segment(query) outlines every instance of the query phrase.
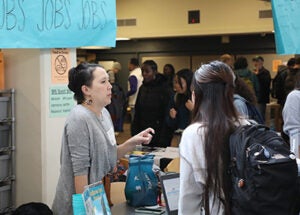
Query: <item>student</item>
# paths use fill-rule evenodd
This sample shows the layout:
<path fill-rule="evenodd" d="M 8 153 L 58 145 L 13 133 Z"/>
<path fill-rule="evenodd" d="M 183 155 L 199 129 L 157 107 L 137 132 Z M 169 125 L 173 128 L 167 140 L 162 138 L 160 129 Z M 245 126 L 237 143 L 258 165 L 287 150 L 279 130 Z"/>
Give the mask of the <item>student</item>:
<path fill-rule="evenodd" d="M 169 146 L 169 132 L 166 125 L 165 120 L 168 104 L 171 94 L 169 87 L 167 85 L 166 78 L 162 74 L 158 73 L 157 68 L 157 64 L 152 60 L 146 60 L 142 65 L 143 84 L 141 85 L 136 102 L 135 107 L 135 113 L 134 118 L 131 129 L 133 135 L 138 133 L 142 130 L 148 127 L 153 128 L 156 132 L 149 146 L 154 147 L 165 147 Z"/>
<path fill-rule="evenodd" d="M 154 130 L 151 128 L 147 128 L 117 147 L 112 121 L 108 112 L 104 107 L 111 102 L 111 86 L 107 73 L 102 67 L 97 64 L 80 64 L 75 68 L 70 69 L 69 74 L 69 89 L 74 92 L 74 97 L 77 101 L 77 105 L 72 109 L 66 120 L 62 141 L 61 154 L 61 165 L 60 174 L 52 209 L 55 215 L 60 215 L 73 214 L 72 209 L 72 195 L 82 193 L 86 185 L 95 183 L 102 180 L 105 175 L 113 170 L 116 164 L 117 159 L 121 158 L 128 152 L 134 149 L 137 144 L 147 144 L 151 141 Z"/>
<path fill-rule="evenodd" d="M 235 74 L 245 81 L 248 86 L 249 86 L 251 90 L 253 90 L 257 98 L 259 95 L 259 91 L 260 89 L 258 79 L 254 73 L 248 69 L 248 62 L 246 58 L 242 56 L 241 56 L 237 58 L 234 64 L 234 70 Z"/>
<path fill-rule="evenodd" d="M 254 68 L 254 72 L 258 80 L 259 84 L 259 93 L 257 96 L 257 100 L 258 104 L 257 105 L 260 112 L 263 117 L 264 120 L 265 118 L 266 104 L 270 102 L 270 89 L 271 77 L 270 73 L 264 66 L 264 61 L 263 57 L 260 56 L 256 56 L 253 60 Z"/>
<path fill-rule="evenodd" d="M 300 73 L 297 73 L 294 81 L 295 87 L 294 85 L 294 90 L 289 93 L 286 100 L 282 113 L 284 123 L 283 128 L 284 132 L 289 136 L 291 147 L 291 149 L 299 159 L 300 157 L 300 148 L 298 148 L 300 144 Z"/>
<path fill-rule="evenodd" d="M 117 136 L 119 132 L 123 132 L 123 125 L 125 108 L 126 101 L 125 94 L 116 77 L 116 74 L 120 72 L 121 70 L 121 64 L 118 62 L 114 62 L 111 70 L 108 71 L 109 78 L 109 82 L 110 82 L 112 86 L 112 90 L 111 103 L 108 105 L 106 107 L 110 114 L 113 122 L 115 133 Z"/>
<path fill-rule="evenodd" d="M 226 64 L 231 68 L 235 67 L 234 66 L 234 59 L 232 55 L 228 54 L 224 54 L 220 56 L 220 61 Z"/>
<path fill-rule="evenodd" d="M 175 140 L 180 140 L 181 132 L 190 124 L 191 116 L 191 112 L 193 108 L 193 104 L 191 100 L 191 92 L 190 88 L 193 76 L 193 72 L 188 69 L 182 69 L 176 73 L 174 80 L 174 85 L 175 95 L 172 95 L 168 106 L 168 113 L 166 119 L 167 125 L 175 132 L 172 139 L 171 146 L 178 146 L 179 142 L 177 144 Z"/>
<path fill-rule="evenodd" d="M 260 124 L 264 124 L 264 122 L 263 118 L 258 110 L 256 106 L 256 97 L 254 93 L 246 83 L 240 77 L 236 76 L 235 81 L 234 102 L 235 107 L 238 112 L 242 117 L 253 120 Z"/>
<path fill-rule="evenodd" d="M 128 68 L 130 72 L 128 79 L 128 90 L 126 96 L 128 99 L 128 107 L 130 108 L 131 114 L 131 122 L 133 121 L 135 110 L 134 112 L 134 108 L 136 101 L 139 89 L 142 84 L 143 78 L 141 69 L 139 66 L 139 62 L 137 58 L 131 58 L 128 65 Z"/>
<path fill-rule="evenodd" d="M 12 215 L 53 215 L 53 213 L 49 207 L 45 204 L 40 202 L 30 202 L 21 205 L 17 208 L 16 209 L 16 210 L 12 212 Z"/>
<path fill-rule="evenodd" d="M 228 141 L 229 135 L 237 125 L 247 123 L 244 119 L 239 119 L 233 103 L 234 85 L 234 73 L 228 65 L 219 61 L 214 61 L 210 63 L 202 65 L 195 73 L 192 83 L 192 97 L 194 104 L 192 123 L 184 130 L 180 144 L 180 183 L 179 206 L 179 215 L 194 214 L 201 214 L 201 210 L 204 209 L 206 215 L 230 214 L 229 195 L 229 190 L 231 181 L 227 172 L 229 153 Z"/>
<path fill-rule="evenodd" d="M 114 62 L 111 69 L 107 71 L 107 72 L 109 76 L 109 82 L 112 84 L 117 83 L 116 76 L 116 74 L 120 72 L 122 68 L 120 63 L 118 62 Z"/>
<path fill-rule="evenodd" d="M 173 88 L 173 80 L 175 76 L 175 69 L 173 65 L 171 64 L 165 64 L 163 68 L 163 75 L 166 77 L 168 85 L 172 90 Z"/>

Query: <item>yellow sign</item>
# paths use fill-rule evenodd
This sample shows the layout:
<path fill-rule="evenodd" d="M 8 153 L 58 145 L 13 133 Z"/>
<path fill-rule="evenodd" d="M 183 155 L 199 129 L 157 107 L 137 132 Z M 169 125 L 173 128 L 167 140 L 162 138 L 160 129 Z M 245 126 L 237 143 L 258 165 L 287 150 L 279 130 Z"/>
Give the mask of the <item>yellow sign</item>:
<path fill-rule="evenodd" d="M 273 60 L 272 63 L 272 70 L 273 72 L 277 72 L 278 70 L 278 66 L 281 65 L 282 65 L 282 60 L 278 60 L 280 59 L 276 60 Z"/>

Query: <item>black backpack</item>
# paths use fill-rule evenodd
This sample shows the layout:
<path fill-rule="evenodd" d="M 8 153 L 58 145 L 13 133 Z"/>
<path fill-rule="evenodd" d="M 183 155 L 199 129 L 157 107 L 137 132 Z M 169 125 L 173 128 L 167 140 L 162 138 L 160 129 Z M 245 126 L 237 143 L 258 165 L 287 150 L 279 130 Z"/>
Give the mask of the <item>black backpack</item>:
<path fill-rule="evenodd" d="M 229 171 L 232 181 L 231 204 L 231 211 L 233 215 L 287 215 L 299 213 L 297 202 L 297 177 L 298 173 L 295 155 L 291 153 L 288 145 L 282 138 L 265 126 L 261 125 L 255 125 L 251 124 L 238 127 L 230 136 L 230 154 L 231 162 L 229 167 Z"/>

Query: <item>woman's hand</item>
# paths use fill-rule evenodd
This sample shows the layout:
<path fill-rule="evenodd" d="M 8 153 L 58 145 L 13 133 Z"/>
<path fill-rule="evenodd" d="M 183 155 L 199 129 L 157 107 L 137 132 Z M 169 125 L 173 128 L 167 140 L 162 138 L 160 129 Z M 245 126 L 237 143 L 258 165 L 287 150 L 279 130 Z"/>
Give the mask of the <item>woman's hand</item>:
<path fill-rule="evenodd" d="M 175 119 L 177 114 L 177 111 L 173 108 L 171 108 L 169 112 L 170 117 L 173 119 Z"/>
<path fill-rule="evenodd" d="M 190 100 L 186 100 L 188 101 L 185 103 L 186 108 L 190 111 L 192 111 L 194 107 L 194 102 L 193 104 L 192 100 L 188 99 Z"/>
<path fill-rule="evenodd" d="M 131 151 L 135 148 L 136 145 L 141 144 L 148 144 L 150 143 L 152 139 L 152 135 L 155 133 L 154 129 L 150 128 L 148 128 L 146 129 L 134 136 L 129 139 L 122 144 L 118 145 L 117 150 L 117 159 L 118 159 L 122 158 L 125 154 Z"/>
<path fill-rule="evenodd" d="M 152 135 L 155 134 L 155 133 L 154 129 L 150 128 L 148 128 L 144 130 L 131 138 L 133 143 L 135 144 L 133 145 L 144 144 L 148 144 L 150 143 L 152 139 Z"/>

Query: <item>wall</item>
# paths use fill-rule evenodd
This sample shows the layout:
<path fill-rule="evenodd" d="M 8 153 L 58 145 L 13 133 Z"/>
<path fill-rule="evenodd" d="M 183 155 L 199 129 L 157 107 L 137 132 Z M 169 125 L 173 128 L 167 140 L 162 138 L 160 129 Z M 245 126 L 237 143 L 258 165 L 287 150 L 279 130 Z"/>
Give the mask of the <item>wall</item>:
<path fill-rule="evenodd" d="M 15 88 L 16 92 L 15 100 L 16 114 L 16 182 L 17 202 L 27 202 L 27 200 L 38 201 L 42 200 L 42 160 L 41 153 L 42 149 L 41 140 L 41 98 L 40 69 L 39 50 L 19 49 L 8 49 L 10 50 L 3 49 L 5 64 L 6 88 Z"/>
<path fill-rule="evenodd" d="M 61 143 L 63 128 L 64 130 L 65 117 L 61 117 L 49 118 L 49 88 L 52 86 L 51 81 L 51 59 L 50 50 L 46 49 L 42 49 L 40 53 L 40 57 L 41 65 L 40 71 L 41 97 L 41 125 L 42 131 L 41 135 L 42 151 L 43 166 L 42 170 L 43 180 L 43 201 L 50 205 L 51 205 L 54 197 L 59 174 L 60 166 L 60 161 Z M 70 55 L 71 67 L 76 66 L 76 49 L 70 49 Z"/>
<path fill-rule="evenodd" d="M 137 26 L 127 26 L 119 27 L 117 33 L 117 37 L 140 38 L 183 36 L 225 34 L 253 33 L 272 32 L 273 28 L 273 22 L 271 18 L 263 19 L 259 19 L 259 10 L 271 10 L 271 3 L 258 0 L 253 1 L 245 0 L 229 0 L 225 1 L 215 0 L 190 0 L 186 1 L 178 0 L 154 0 L 150 1 L 146 0 L 117 0 L 117 19 L 129 19 L 136 18 Z M 187 24 L 187 14 L 189 10 L 200 10 L 200 24 Z"/>
<path fill-rule="evenodd" d="M 51 57 L 49 49 L 3 49 L 5 61 L 6 88 L 16 88 L 16 200 L 17 206 L 24 203 L 34 201 L 47 203 L 50 207 L 54 196 L 60 168 L 60 152 L 61 140 L 65 118 L 49 118 L 49 88 L 51 85 Z M 70 57 L 72 66 L 76 65 L 76 51 L 71 49 Z"/>

